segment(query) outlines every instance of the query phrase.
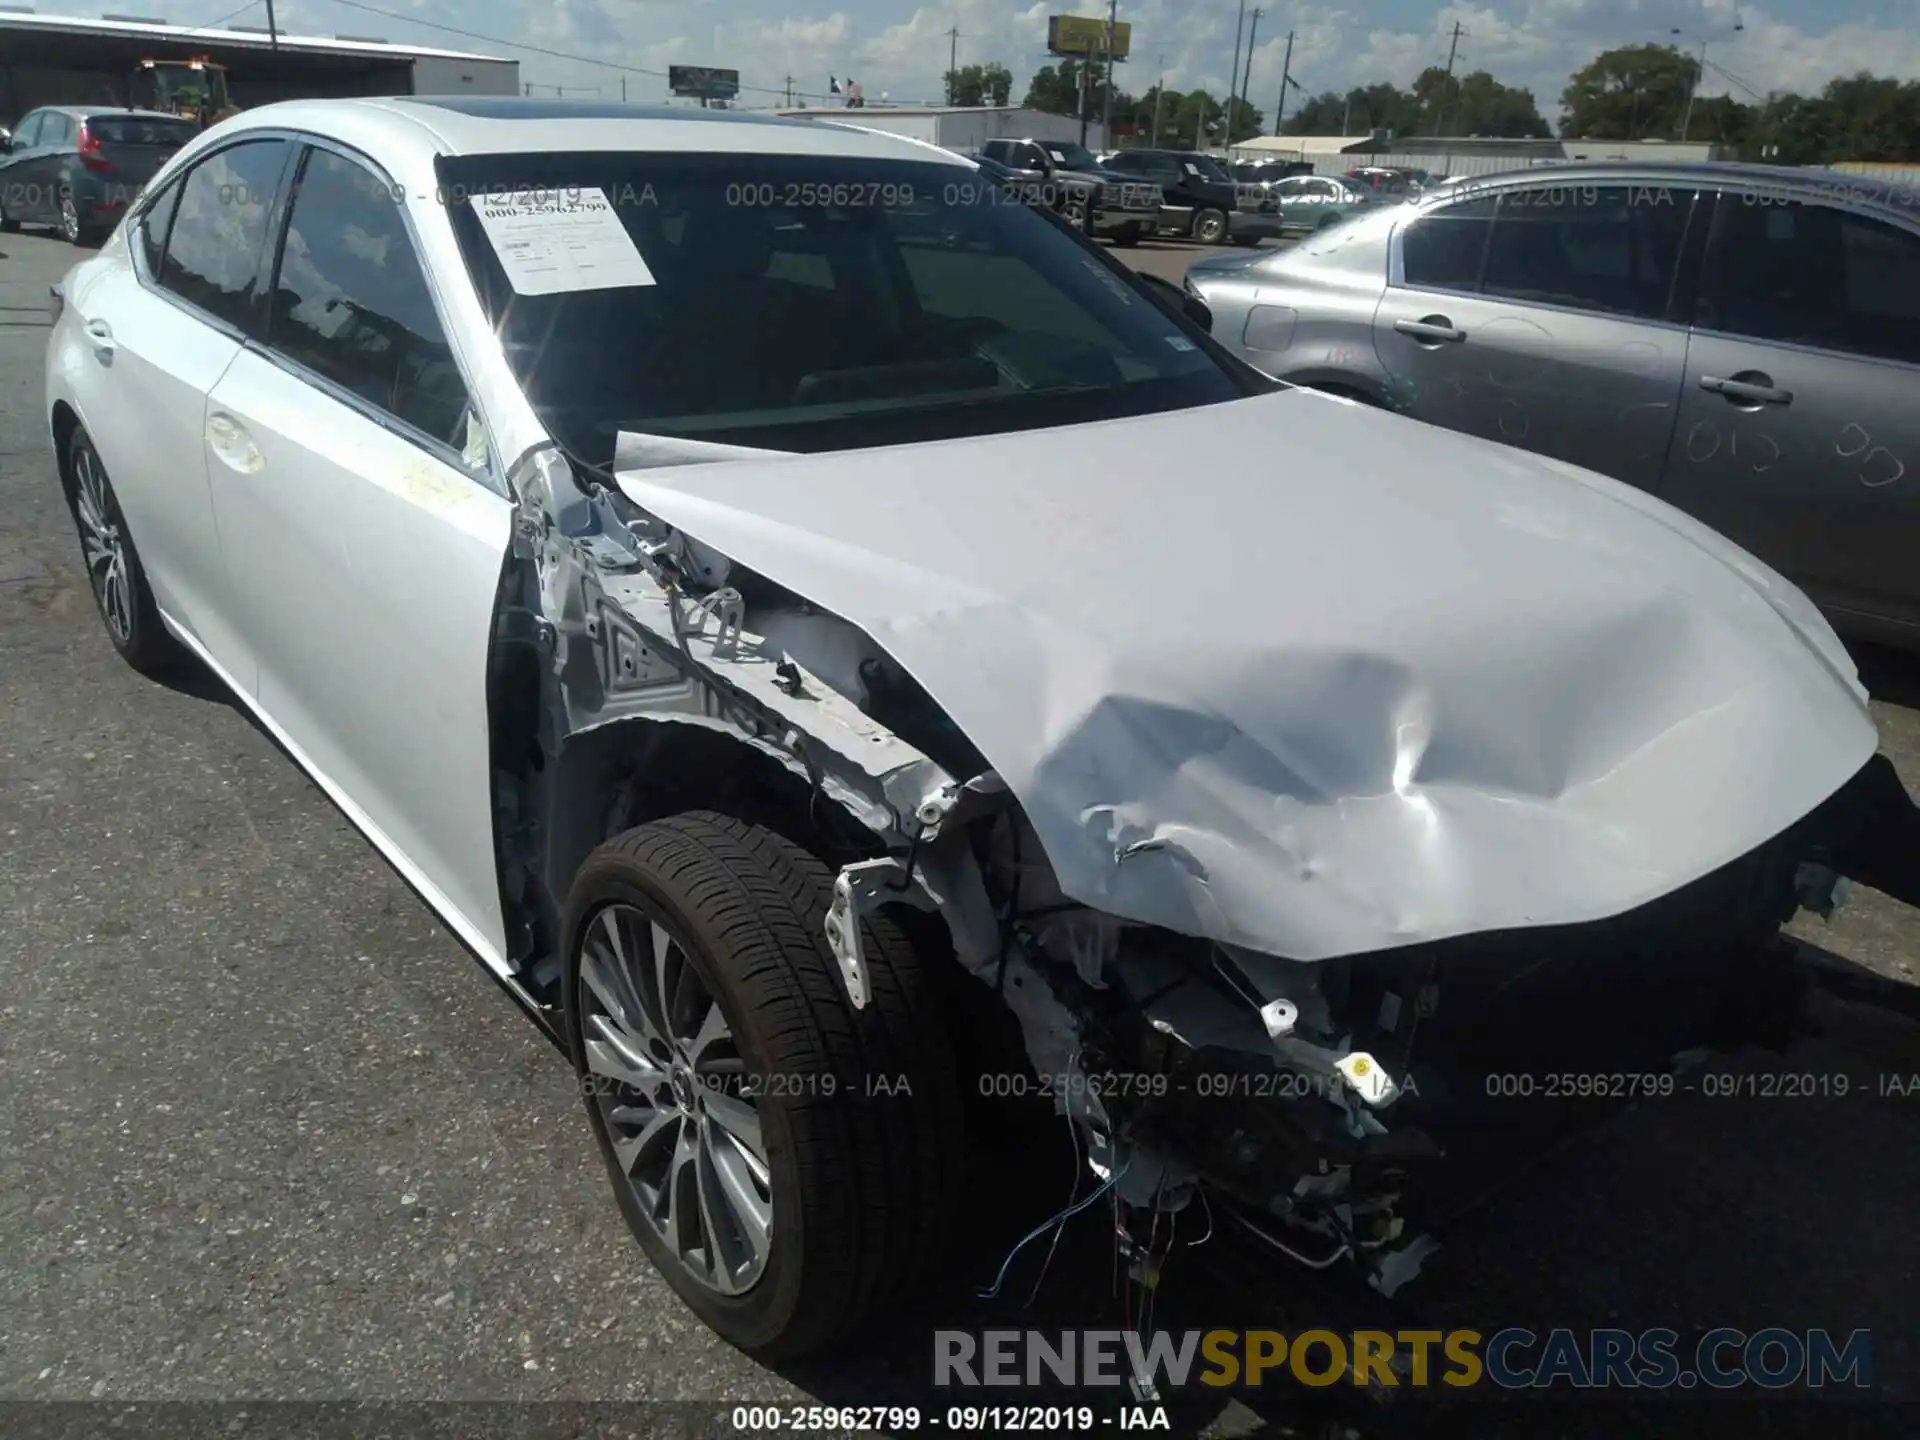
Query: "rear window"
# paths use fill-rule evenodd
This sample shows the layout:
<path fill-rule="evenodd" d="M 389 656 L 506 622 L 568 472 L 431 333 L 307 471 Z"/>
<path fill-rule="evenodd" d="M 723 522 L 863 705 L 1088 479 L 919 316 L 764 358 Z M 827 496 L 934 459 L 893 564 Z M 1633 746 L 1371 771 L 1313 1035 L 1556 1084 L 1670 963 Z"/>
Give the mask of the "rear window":
<path fill-rule="evenodd" d="M 85 122 L 88 132 L 103 144 L 181 147 L 193 138 L 198 131 L 188 122 L 163 118 L 130 117 L 122 115 L 89 116 Z"/>
<path fill-rule="evenodd" d="M 1076 423 L 1225 401 L 1249 392 L 1249 382 L 1120 266 L 970 168 L 930 162 L 807 157 L 587 153 L 443 158 L 440 180 L 468 266 L 522 389 L 557 438 L 597 464 L 609 461 L 618 430 L 805 453 Z"/>

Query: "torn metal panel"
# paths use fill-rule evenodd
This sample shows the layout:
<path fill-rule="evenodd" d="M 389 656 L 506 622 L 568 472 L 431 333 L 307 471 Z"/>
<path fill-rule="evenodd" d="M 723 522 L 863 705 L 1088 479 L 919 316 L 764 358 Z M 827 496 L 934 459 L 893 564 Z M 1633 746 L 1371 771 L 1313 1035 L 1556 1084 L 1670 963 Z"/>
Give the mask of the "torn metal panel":
<path fill-rule="evenodd" d="M 515 472 L 516 491 L 522 499 L 519 552 L 535 566 L 541 639 L 552 653 L 554 709 L 549 744 L 634 716 L 716 724 L 772 755 L 835 800 L 881 838 L 902 840 L 926 826 L 914 817 L 923 804 L 958 785 L 946 771 L 862 711 L 854 701 L 801 669 L 785 654 L 748 629 L 739 595 L 723 588 L 696 594 L 684 591 L 654 559 L 662 550 L 688 559 L 687 547 L 662 543 L 650 549 L 610 508 L 605 495 L 581 490 L 563 458 L 550 449 L 529 457 Z"/>
<path fill-rule="evenodd" d="M 1659 502 L 1595 475 L 1471 438 L 1287 393 L 1129 420 L 869 451 L 621 472 L 621 489 L 658 519 L 862 628 L 923 686 L 1003 777 L 1034 824 L 1068 896 L 1113 914 L 1301 960 L 1328 958 L 1485 931 L 1604 919 L 1671 892 L 1752 850 L 1813 810 L 1865 764 L 1877 741 L 1846 652 L 1803 596 L 1755 560 Z"/>

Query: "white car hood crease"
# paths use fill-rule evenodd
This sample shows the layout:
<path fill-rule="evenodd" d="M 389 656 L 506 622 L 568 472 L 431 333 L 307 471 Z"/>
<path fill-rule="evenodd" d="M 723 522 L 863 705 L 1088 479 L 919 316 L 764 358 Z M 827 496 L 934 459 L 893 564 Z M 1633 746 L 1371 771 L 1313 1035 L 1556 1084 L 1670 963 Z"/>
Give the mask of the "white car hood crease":
<path fill-rule="evenodd" d="M 1025 807 L 1068 896 L 1124 917 L 1307 961 L 1493 930 L 1594 920 L 1635 908 L 1740 857 L 1815 809 L 1873 755 L 1877 738 L 1846 653 L 1805 597 L 1742 551 L 1655 499 L 1574 467 L 1301 391 L 1112 422 L 865 451 L 620 472 L 628 497 L 669 524 L 868 631 L 963 729 Z"/>

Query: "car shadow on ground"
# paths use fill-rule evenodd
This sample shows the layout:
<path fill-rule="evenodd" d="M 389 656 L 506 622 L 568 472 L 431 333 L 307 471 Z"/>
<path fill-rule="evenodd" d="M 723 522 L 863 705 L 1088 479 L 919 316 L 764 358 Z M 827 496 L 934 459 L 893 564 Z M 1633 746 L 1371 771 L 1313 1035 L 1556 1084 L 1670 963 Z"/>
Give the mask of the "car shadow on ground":
<path fill-rule="evenodd" d="M 1807 1009 L 1806 1032 L 1781 1055 L 1752 1050 L 1713 1064 L 1714 1081 L 1621 1111 L 1521 1170 L 1446 1230 L 1424 1273 L 1389 1302 L 1343 1274 L 1316 1275 L 1235 1240 L 1232 1226 L 1184 1216 L 1146 1330 L 1476 1330 L 1573 1328 L 1677 1331 L 1680 1354 L 1716 1327 L 1869 1332 L 1869 1385 L 1754 1398 L 1761 1392 L 1577 1390 L 1567 1381 L 1537 1390 L 1409 1388 L 1363 1394 L 1347 1383 L 1310 1388 L 1283 1370 L 1255 1391 L 1197 1385 L 1163 1395 L 1172 1434 L 1221 1436 L 1421 1433 L 1430 1425 L 1462 1433 L 1568 1437 L 1687 1436 L 1763 1422 L 1767 1434 L 1902 1434 L 1920 1399 L 1920 1348 L 1907 1303 L 1920 1267 L 1920 1239 L 1907 1205 L 1920 1180 L 1920 1024 L 1816 992 Z M 970 1171 L 964 1238 L 949 1282 L 838 1360 L 781 1367 L 787 1378 L 827 1404 L 915 1406 L 928 1418 L 965 1406 L 1088 1405 L 1103 1429 L 1134 1399 L 1124 1388 L 936 1386 L 936 1331 L 1040 1330 L 1123 1329 L 1140 1317 L 1117 1293 L 1110 1212 L 1103 1202 L 1074 1217 L 1041 1283 L 1047 1239 L 1029 1246 L 1013 1261 L 999 1299 L 980 1298 L 1014 1242 L 1067 1202 L 1075 1165 L 1058 1122 L 1041 1113 L 998 1129 Z"/>

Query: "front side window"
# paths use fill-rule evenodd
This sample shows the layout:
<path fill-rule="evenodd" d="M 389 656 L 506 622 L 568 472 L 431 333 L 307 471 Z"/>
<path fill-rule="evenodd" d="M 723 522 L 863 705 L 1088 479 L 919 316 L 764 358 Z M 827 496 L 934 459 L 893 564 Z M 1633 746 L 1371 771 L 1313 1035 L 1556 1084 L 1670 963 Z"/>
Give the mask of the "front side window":
<path fill-rule="evenodd" d="M 606 464 L 619 430 L 792 451 L 824 451 L 1073 423 L 1226 401 L 1259 387 L 1178 322 L 1135 280 L 1037 210 L 1004 204 L 965 167 L 919 161 L 592 153 L 443 159 L 441 181 L 469 270 L 522 388 L 551 431 L 577 453 Z M 539 190 L 605 205 L 593 214 L 524 217 Z M 535 271 L 561 253 L 590 256 L 607 283 L 583 275 L 557 282 Z"/>
<path fill-rule="evenodd" d="M 158 283 L 215 317 L 245 330 L 251 321 L 251 292 L 263 264 L 269 216 L 288 148 L 284 140 L 245 141 L 221 150 L 195 165 L 184 178 L 168 235 Z"/>
<path fill-rule="evenodd" d="M 1483 260 L 1492 231 L 1496 200 L 1494 196 L 1482 196 L 1420 215 L 1406 228 L 1401 242 L 1404 283 L 1410 286 L 1470 292 L 1478 289 Z"/>
<path fill-rule="evenodd" d="M 45 118 L 45 112 L 33 112 L 24 119 L 13 135 L 12 146 L 15 151 L 36 147 L 40 142 L 39 137 L 42 124 Z"/>
<path fill-rule="evenodd" d="M 1643 319 L 1665 317 L 1693 196 L 1691 188 L 1574 185 L 1509 190 L 1500 193 L 1481 286 L 1486 295 Z"/>
<path fill-rule="evenodd" d="M 1762 195 L 1731 193 L 1721 196 L 1701 302 L 1704 325 L 1757 340 L 1811 345 L 1866 357 L 1920 363 L 1920 237 L 1893 224 L 1824 205 Z"/>
<path fill-rule="evenodd" d="M 417 430 L 451 446 L 460 443 L 467 403 L 466 391 L 391 186 L 362 165 L 328 150 L 309 150 L 293 195 L 270 313 L 268 341 L 275 350 Z"/>

